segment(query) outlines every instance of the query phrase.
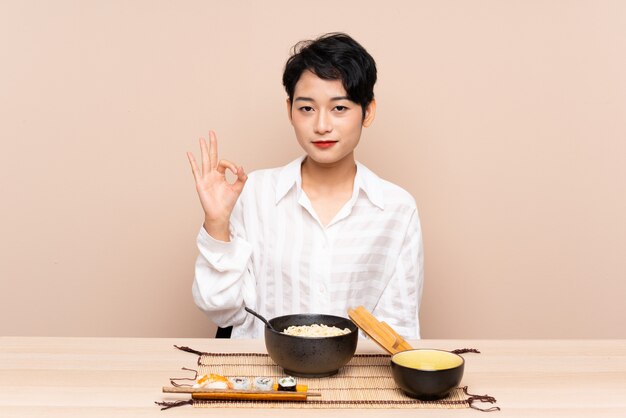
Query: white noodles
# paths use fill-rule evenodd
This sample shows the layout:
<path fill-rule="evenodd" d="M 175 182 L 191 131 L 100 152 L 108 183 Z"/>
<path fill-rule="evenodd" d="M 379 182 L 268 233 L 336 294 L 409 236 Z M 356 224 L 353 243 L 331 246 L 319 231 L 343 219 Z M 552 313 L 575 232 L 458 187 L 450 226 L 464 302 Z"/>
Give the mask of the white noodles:
<path fill-rule="evenodd" d="M 322 324 L 313 324 L 308 326 L 291 326 L 283 330 L 283 334 L 295 336 L 308 337 L 325 337 L 343 335 L 348 334 L 352 331 L 348 328 L 341 329 L 334 326 L 329 326 Z"/>

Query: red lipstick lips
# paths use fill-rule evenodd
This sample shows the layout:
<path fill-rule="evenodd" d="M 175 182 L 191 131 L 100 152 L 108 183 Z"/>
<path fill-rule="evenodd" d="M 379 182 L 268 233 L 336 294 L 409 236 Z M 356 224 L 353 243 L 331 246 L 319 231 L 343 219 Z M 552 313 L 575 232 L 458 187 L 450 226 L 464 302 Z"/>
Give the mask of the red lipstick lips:
<path fill-rule="evenodd" d="M 313 143 L 316 147 L 321 148 L 328 148 L 332 146 L 339 141 L 313 141 Z"/>

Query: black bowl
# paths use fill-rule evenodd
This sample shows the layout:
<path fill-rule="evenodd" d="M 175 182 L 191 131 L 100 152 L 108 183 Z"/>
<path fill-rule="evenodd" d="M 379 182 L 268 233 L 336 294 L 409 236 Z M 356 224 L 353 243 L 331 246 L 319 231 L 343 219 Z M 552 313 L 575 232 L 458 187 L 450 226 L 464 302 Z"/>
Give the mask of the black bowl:
<path fill-rule="evenodd" d="M 455 388 L 460 384 L 464 370 L 464 361 L 463 357 L 447 351 L 431 349 L 416 349 L 399 352 L 392 356 L 391 361 L 392 374 L 395 382 L 407 395 L 422 400 L 434 400 L 444 398 Z"/>
<path fill-rule="evenodd" d="M 265 343 L 268 353 L 274 362 L 283 368 L 286 374 L 301 377 L 324 377 L 336 374 L 340 368 L 350 361 L 356 350 L 358 339 L 358 329 L 354 323 L 346 318 L 331 315 L 319 314 L 293 314 L 274 318 L 268 321 L 278 332 L 265 326 Z M 352 331 L 348 334 L 329 337 L 304 337 L 287 335 L 279 332 L 291 326 L 313 325 L 311 324 L 323 324 L 329 326 L 335 326 L 342 329 L 347 327 Z"/>

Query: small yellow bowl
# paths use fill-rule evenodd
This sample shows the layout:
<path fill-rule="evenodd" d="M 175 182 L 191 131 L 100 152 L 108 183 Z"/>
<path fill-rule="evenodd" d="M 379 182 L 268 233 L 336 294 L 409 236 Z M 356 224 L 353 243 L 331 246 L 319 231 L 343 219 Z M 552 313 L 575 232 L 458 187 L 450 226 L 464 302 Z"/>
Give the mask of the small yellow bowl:
<path fill-rule="evenodd" d="M 457 388 L 462 379 L 465 363 L 463 357 L 447 351 L 434 349 L 415 349 L 400 352 L 392 356 L 391 361 L 392 374 L 395 382 L 407 395 L 422 400 L 434 400 L 446 397 L 452 389 Z"/>

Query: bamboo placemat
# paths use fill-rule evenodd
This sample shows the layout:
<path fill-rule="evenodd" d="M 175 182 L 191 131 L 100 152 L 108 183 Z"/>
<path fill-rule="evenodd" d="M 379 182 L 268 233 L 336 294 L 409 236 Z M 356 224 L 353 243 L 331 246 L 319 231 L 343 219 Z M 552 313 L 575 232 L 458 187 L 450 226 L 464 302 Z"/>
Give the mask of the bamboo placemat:
<path fill-rule="evenodd" d="M 379 408 L 410 409 L 434 408 L 439 409 L 457 409 L 470 407 L 474 401 L 486 401 L 483 396 L 467 394 L 467 387 L 455 388 L 447 398 L 435 401 L 421 401 L 407 396 L 394 384 L 390 366 L 390 356 L 383 354 L 356 354 L 348 364 L 341 368 L 338 374 L 323 378 L 296 378 L 299 384 L 308 385 L 308 391 L 321 393 L 321 397 L 310 398 L 305 402 L 233 401 L 205 400 L 193 400 L 193 407 L 210 408 L 300 408 L 323 409 L 375 409 Z M 198 361 L 198 374 L 216 373 L 229 377 L 247 377 L 251 382 L 256 377 L 264 376 L 271 377 L 276 381 L 285 375 L 282 369 L 273 362 L 267 354 L 253 353 L 202 353 Z"/>

